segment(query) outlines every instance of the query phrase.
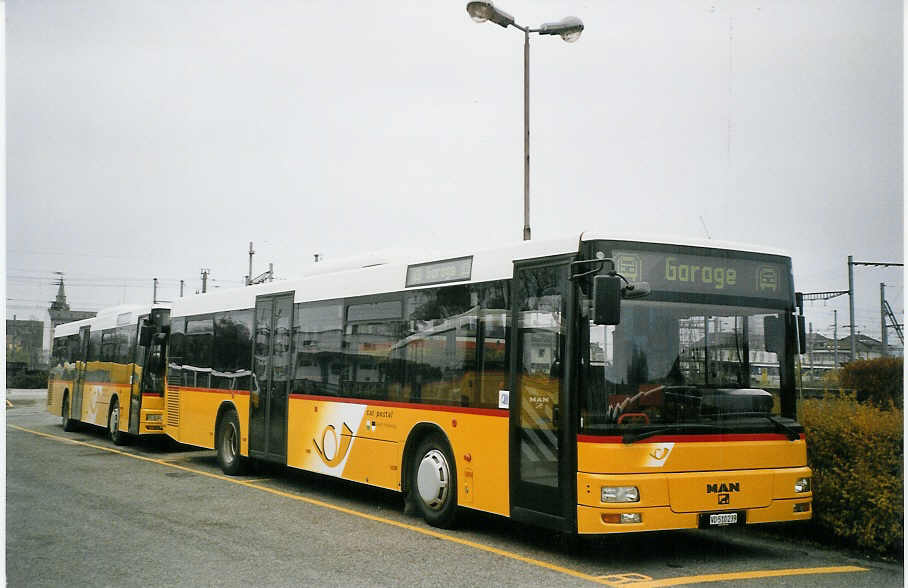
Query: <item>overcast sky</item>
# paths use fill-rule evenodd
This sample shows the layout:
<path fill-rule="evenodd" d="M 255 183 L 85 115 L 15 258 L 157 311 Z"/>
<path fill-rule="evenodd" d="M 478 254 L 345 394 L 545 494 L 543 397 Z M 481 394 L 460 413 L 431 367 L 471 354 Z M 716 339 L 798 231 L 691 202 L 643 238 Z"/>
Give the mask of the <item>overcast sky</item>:
<path fill-rule="evenodd" d="M 469 20 L 462 1 L 347 2 L 343 1 L 243 2 L 9 0 L 6 7 L 7 105 L 7 317 L 40 318 L 55 293 L 54 271 L 64 272 L 71 307 L 92 310 L 123 302 L 151 302 L 153 276 L 161 279 L 160 298 L 173 299 L 183 278 L 188 294 L 200 288 L 200 268 L 210 268 L 212 287 L 238 287 L 247 271 L 249 241 L 255 241 L 255 274 L 273 262 L 278 278 L 294 277 L 320 252 L 327 261 L 386 248 L 449 250 L 492 246 L 521 239 L 523 186 L 522 33 Z M 534 240 L 591 231 L 684 236 L 765 244 L 791 254 L 798 291 L 847 290 L 847 255 L 859 261 L 903 261 L 903 15 L 900 1 L 687 1 L 683 2 L 502 0 L 498 5 L 527 26 L 577 15 L 587 28 L 573 45 L 554 37 L 531 37 L 531 222 Z M 879 337 L 879 282 L 902 320 L 903 270 L 856 268 L 857 324 L 870 336 Z M 839 309 L 840 337 L 848 321 L 847 296 L 806 309 L 815 330 L 832 334 L 833 308 Z"/>

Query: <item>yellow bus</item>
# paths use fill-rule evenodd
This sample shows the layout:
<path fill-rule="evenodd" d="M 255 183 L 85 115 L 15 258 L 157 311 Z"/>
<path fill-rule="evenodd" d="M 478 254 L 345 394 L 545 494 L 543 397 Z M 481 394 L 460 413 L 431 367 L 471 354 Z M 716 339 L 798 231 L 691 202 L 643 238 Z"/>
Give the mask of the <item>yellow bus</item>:
<path fill-rule="evenodd" d="M 96 317 L 59 325 L 55 328 L 48 384 L 47 410 L 61 417 L 64 431 L 72 431 L 80 422 L 105 427 L 114 443 L 125 444 L 136 436 L 150 434 L 163 435 L 163 415 L 166 345 L 170 309 L 159 305 L 125 305 L 101 311 Z"/>
<path fill-rule="evenodd" d="M 443 258 L 374 264 L 180 299 L 172 305 L 165 406 L 165 430 L 175 441 L 215 449 L 221 467 L 227 474 L 239 474 L 253 458 L 402 492 L 435 527 L 453 526 L 459 508 L 475 509 L 570 533 L 594 534 L 779 522 L 810 519 L 812 499 L 803 428 L 796 421 L 795 363 L 803 333 L 788 256 L 774 250 L 717 243 L 619 239 L 608 235 L 585 234 L 551 241 L 535 241 Z M 757 358 L 780 374 L 771 388 L 754 368 Z"/>

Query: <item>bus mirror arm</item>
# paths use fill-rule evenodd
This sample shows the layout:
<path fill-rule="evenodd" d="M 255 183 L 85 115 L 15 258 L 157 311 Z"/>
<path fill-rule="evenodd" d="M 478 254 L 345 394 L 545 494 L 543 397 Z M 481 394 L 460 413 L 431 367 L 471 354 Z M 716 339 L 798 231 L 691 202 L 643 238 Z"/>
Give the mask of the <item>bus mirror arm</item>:
<path fill-rule="evenodd" d="M 648 282 L 629 282 L 622 292 L 624 299 L 633 299 L 645 297 L 651 294 L 651 288 Z"/>

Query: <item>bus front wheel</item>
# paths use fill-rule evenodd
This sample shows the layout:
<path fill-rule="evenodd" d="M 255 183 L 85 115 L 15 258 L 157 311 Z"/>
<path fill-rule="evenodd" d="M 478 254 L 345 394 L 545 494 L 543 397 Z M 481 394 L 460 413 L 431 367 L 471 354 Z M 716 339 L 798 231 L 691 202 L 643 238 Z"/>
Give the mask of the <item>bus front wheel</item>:
<path fill-rule="evenodd" d="M 455 464 L 447 443 L 437 435 L 433 435 L 423 441 L 415 454 L 412 470 L 411 492 L 425 520 L 432 526 L 443 528 L 451 528 L 455 522 L 457 506 L 457 482 Z"/>
<path fill-rule="evenodd" d="M 120 410 L 118 400 L 114 399 L 109 415 L 108 424 L 109 436 L 115 445 L 124 445 L 128 443 L 129 439 L 127 434 L 119 430 L 120 420 Z"/>
<path fill-rule="evenodd" d="M 245 461 L 240 454 L 240 431 L 238 419 L 236 413 L 231 410 L 223 416 L 218 426 L 216 445 L 218 463 L 225 474 L 232 475 L 238 475 L 245 472 Z"/>

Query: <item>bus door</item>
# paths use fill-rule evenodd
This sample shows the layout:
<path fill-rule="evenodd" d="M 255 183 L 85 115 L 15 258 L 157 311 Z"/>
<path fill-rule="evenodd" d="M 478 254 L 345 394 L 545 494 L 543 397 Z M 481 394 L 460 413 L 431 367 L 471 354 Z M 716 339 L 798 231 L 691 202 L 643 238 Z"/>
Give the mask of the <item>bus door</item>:
<path fill-rule="evenodd" d="M 143 315 L 138 319 L 136 336 L 135 357 L 129 403 L 128 433 L 136 435 L 140 433 L 142 398 L 143 394 L 164 395 L 165 376 L 167 367 L 166 360 L 167 338 L 160 336 L 160 333 L 170 333 L 164 330 L 164 326 L 169 329 L 169 310 L 154 308 L 149 315 Z M 151 329 L 151 336 L 147 346 L 142 345 L 142 329 L 144 325 Z"/>
<path fill-rule="evenodd" d="M 575 473 L 572 466 L 576 445 L 570 441 L 570 404 L 568 391 L 571 377 L 568 324 L 573 293 L 569 276 L 569 265 L 562 260 L 555 263 L 518 264 L 515 269 L 512 332 L 512 389 L 510 400 L 510 501 L 512 518 L 562 530 L 573 530 L 577 498 L 573 494 Z"/>
<path fill-rule="evenodd" d="M 138 320 L 136 336 L 136 342 L 132 376 L 130 380 L 131 386 L 129 404 L 128 433 L 138 435 L 141 412 L 141 380 L 143 376 L 146 359 L 146 347 L 140 344 L 142 326 L 149 315 L 142 315 Z"/>
<path fill-rule="evenodd" d="M 250 394 L 249 441 L 249 456 L 286 464 L 287 431 L 291 361 L 291 333 L 292 327 L 293 293 L 258 296 L 256 300 L 253 355 L 253 375 Z"/>
<path fill-rule="evenodd" d="M 76 364 L 77 365 L 72 397 L 70 413 L 70 417 L 78 420 L 82 420 L 82 403 L 84 384 L 87 370 L 90 330 L 89 326 L 80 327 L 79 360 Z"/>

